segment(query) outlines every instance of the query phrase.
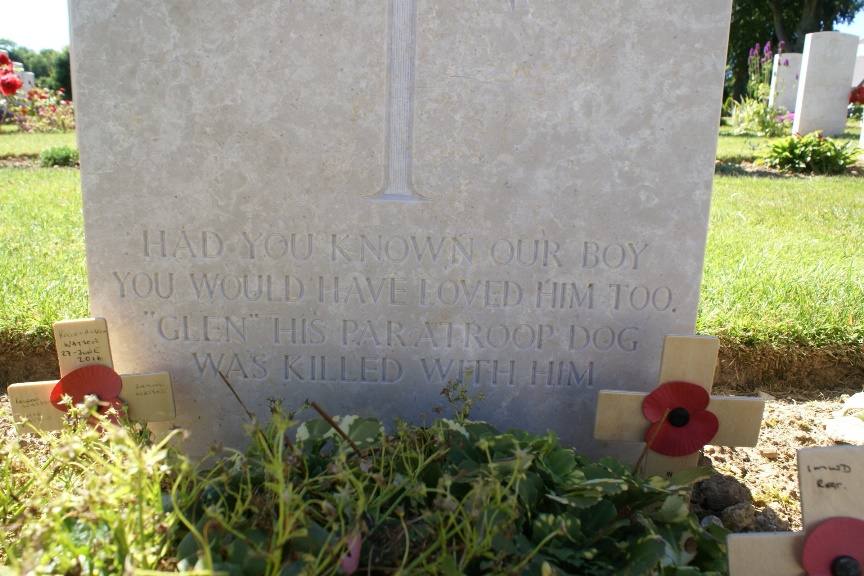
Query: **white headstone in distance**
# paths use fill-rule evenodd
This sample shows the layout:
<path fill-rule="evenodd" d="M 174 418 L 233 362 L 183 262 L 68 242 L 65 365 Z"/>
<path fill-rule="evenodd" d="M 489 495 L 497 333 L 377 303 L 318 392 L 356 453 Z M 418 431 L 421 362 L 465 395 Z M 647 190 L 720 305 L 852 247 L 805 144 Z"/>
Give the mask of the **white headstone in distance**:
<path fill-rule="evenodd" d="M 774 56 L 769 101 L 769 105 L 775 108 L 782 108 L 790 112 L 795 112 L 795 107 L 803 54 L 797 53 L 782 53 Z"/>
<path fill-rule="evenodd" d="M 26 71 L 21 74 L 22 84 L 21 91 L 26 94 L 30 90 L 36 88 L 35 75 L 33 72 Z"/>
<path fill-rule="evenodd" d="M 473 415 L 503 428 L 552 429 L 566 442 L 596 456 L 607 450 L 591 438 L 599 389 L 651 390 L 656 384 L 664 335 L 694 333 L 719 121 L 731 0 L 682 3 L 678 0 L 480 0 L 399 0 L 361 3 L 264 0 L 254 3 L 175 2 L 156 10 L 136 0 L 71 0 L 73 74 L 81 160 L 91 308 L 111 323 L 115 365 L 121 372 L 168 371 L 174 383 L 178 420 L 201 450 L 218 440 L 237 446 L 243 436 L 244 413 L 217 374 L 224 373 L 250 408 L 266 418 L 268 397 L 282 397 L 289 409 L 313 399 L 331 413 L 431 421 L 447 381 L 464 378 L 470 392 L 487 394 Z M 261 62 L 251 102 L 243 62 Z"/>
<path fill-rule="evenodd" d="M 864 83 L 864 38 L 862 38 L 858 45 L 856 62 L 855 71 L 853 77 L 852 86 L 858 86 Z"/>
<path fill-rule="evenodd" d="M 858 36 L 835 32 L 820 32 L 806 35 L 793 128 L 793 133 L 805 135 L 819 130 L 825 136 L 840 136 L 845 130 L 851 82 L 854 70 L 858 43 Z"/>

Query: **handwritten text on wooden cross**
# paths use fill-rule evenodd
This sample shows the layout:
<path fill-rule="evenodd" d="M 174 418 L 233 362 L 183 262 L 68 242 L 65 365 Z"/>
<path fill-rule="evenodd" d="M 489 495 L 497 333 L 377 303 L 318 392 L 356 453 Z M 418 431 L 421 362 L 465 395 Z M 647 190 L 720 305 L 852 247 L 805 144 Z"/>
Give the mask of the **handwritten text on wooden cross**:
<path fill-rule="evenodd" d="M 97 365 L 113 368 L 106 319 L 104 318 L 62 321 L 53 324 L 61 378 L 80 368 Z M 129 417 L 134 420 L 166 421 L 175 419 L 175 408 L 170 378 L 167 372 L 128 375 L 122 375 L 122 389 L 118 397 L 127 405 Z M 62 428 L 65 414 L 53 406 L 49 400 L 50 394 L 57 381 L 11 384 L 7 391 L 13 414 L 17 424 L 25 417 L 28 422 L 43 430 L 56 430 Z"/>
<path fill-rule="evenodd" d="M 659 384 L 674 382 L 688 382 L 700 386 L 710 393 L 712 386 L 719 345 L 715 337 L 670 335 L 665 338 L 661 362 Z M 594 435 L 597 439 L 613 441 L 644 441 L 651 423 L 643 416 L 642 407 L 646 394 L 636 392 L 600 391 Z M 765 401 L 757 398 L 732 398 L 712 396 L 707 409 L 719 419 L 719 428 L 711 443 L 715 445 L 732 446 L 753 446 L 757 443 Z M 698 452 L 687 456 L 669 457 L 649 450 L 642 472 L 645 476 L 666 476 L 698 465 Z"/>
<path fill-rule="evenodd" d="M 727 538 L 730 576 L 757 574 L 761 576 L 802 576 L 806 573 L 803 564 L 803 553 L 808 536 L 817 528 L 831 519 L 840 517 L 864 520 L 864 447 L 852 446 L 837 446 L 804 449 L 798 452 L 798 467 L 799 487 L 804 531 L 799 533 L 767 533 L 733 534 Z M 864 540 L 856 548 L 859 553 L 864 553 Z"/>

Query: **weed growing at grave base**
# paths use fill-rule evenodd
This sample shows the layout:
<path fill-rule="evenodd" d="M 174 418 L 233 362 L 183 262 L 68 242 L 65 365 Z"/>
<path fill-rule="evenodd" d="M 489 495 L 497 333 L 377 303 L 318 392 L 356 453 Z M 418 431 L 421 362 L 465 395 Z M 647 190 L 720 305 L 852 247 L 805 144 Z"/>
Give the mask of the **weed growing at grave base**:
<path fill-rule="evenodd" d="M 795 506 L 796 502 L 790 494 L 788 488 L 780 487 L 773 483 L 769 483 L 761 488 L 754 496 L 754 500 L 764 502 L 767 504 L 773 504 L 782 509 L 787 509 Z"/>
<path fill-rule="evenodd" d="M 105 424 L 105 434 L 85 424 L 73 424 L 61 434 L 37 433 L 6 440 L 0 447 L 0 522 L 4 535 L 0 541 L 0 562 L 14 569 L 14 573 L 87 574 L 121 573 L 125 564 L 145 568 L 157 568 L 169 549 L 172 517 L 164 507 L 163 486 L 177 481 L 177 474 L 189 476 L 189 468 L 182 459 L 172 458 L 173 467 L 169 467 L 169 443 L 176 432 L 159 443 L 153 443 L 146 429 L 130 423 L 125 428 Z M 85 410 L 73 408 L 71 412 L 83 417 Z"/>
<path fill-rule="evenodd" d="M 393 434 L 386 434 L 379 420 L 350 416 L 307 420 L 301 425 L 274 400 L 267 425 L 252 421 L 247 428 L 252 444 L 245 452 L 230 451 L 207 469 L 195 468 L 165 441 L 156 445 L 138 428 L 109 429 L 104 442 L 93 428 L 77 428 L 42 437 L 48 449 L 32 453 L 23 442 L 6 442 L 0 462 L 0 521 L 8 532 L 2 543 L 3 562 L 19 570 L 46 568 L 56 573 L 92 573 L 168 569 L 206 574 L 392 574 L 678 574 L 725 574 L 725 530 L 714 526 L 704 530 L 689 513 L 685 498 L 691 484 L 713 473 L 710 469 L 694 469 L 666 480 L 638 478 L 609 458 L 595 464 L 559 445 L 554 434 L 536 435 L 516 430 L 501 433 L 485 423 L 469 421 L 461 400 L 456 420 L 438 419 L 425 429 L 397 421 Z M 461 383 L 450 383 L 450 398 L 467 398 Z"/>

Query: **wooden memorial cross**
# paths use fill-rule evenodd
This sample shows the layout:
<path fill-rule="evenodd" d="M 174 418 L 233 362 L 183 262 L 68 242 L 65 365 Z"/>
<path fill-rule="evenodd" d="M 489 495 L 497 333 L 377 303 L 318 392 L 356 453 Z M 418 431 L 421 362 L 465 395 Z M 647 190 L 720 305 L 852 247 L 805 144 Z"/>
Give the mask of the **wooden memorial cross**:
<path fill-rule="evenodd" d="M 650 394 L 619 391 L 600 391 L 594 435 L 597 440 L 651 442 L 652 449 L 648 450 L 641 471 L 642 475 L 668 477 L 677 472 L 694 467 L 698 464 L 698 454 L 703 445 L 744 446 L 755 446 L 757 442 L 765 403 L 763 399 L 710 396 L 719 347 L 716 337 L 668 335 L 664 340 L 658 389 Z M 655 415 L 650 421 L 643 411 L 643 402 L 646 407 L 653 402 Z M 680 407 L 679 399 L 683 395 L 691 407 L 690 411 Z M 693 395 L 701 398 L 704 403 L 693 409 Z M 659 452 L 676 452 L 683 455 L 665 455 Z M 716 433 L 704 430 L 713 426 Z M 699 390 L 691 385 L 701 387 L 704 391 Z"/>
<path fill-rule="evenodd" d="M 864 566 L 864 461 L 864 446 L 836 446 L 804 449 L 798 452 L 798 470 L 803 532 L 731 534 L 727 538 L 730 576 L 757 574 L 764 576 L 793 576 L 814 575 L 847 576 L 860 575 Z"/>
<path fill-rule="evenodd" d="M 113 369 L 106 320 L 102 318 L 62 321 L 53 324 L 61 378 L 62 379 L 84 367 L 101 366 Z M 126 404 L 128 417 L 134 420 L 161 421 L 173 420 L 176 416 L 170 377 L 166 372 L 120 375 L 122 386 L 116 398 Z M 8 387 L 7 392 L 16 424 L 20 424 L 23 418 L 41 430 L 57 430 L 63 427 L 65 412 L 54 406 L 51 401 L 51 394 L 58 381 L 48 381 L 12 384 Z"/>

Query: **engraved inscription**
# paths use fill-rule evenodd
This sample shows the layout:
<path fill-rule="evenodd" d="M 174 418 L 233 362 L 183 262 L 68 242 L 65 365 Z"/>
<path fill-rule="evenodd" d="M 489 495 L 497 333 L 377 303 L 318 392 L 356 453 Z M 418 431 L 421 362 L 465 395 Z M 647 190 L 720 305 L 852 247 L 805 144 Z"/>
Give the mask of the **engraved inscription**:
<path fill-rule="evenodd" d="M 591 388 L 604 370 L 606 360 L 640 352 L 644 336 L 639 326 L 621 317 L 633 311 L 666 316 L 677 313 L 678 296 L 670 286 L 646 282 L 641 274 L 656 267 L 653 245 L 642 238 L 622 238 L 519 236 L 482 238 L 456 230 L 440 235 L 388 233 L 384 230 L 196 230 L 183 228 L 172 230 L 144 230 L 139 236 L 143 260 L 175 260 L 177 269 L 113 270 L 114 289 L 121 299 L 147 300 L 152 307 L 144 313 L 161 342 L 189 346 L 189 368 L 201 378 L 218 376 L 220 372 L 233 379 L 258 382 L 275 378 L 286 384 L 330 383 L 391 385 L 415 380 L 436 386 L 455 378 L 467 378 L 473 385 L 556 389 Z M 93 333 L 62 334 L 66 340 L 77 344 L 85 360 L 103 351 L 92 346 Z M 185 299 L 202 305 L 198 311 L 168 306 Z M 236 302 L 240 308 L 216 312 L 207 305 Z M 510 271 L 535 271 L 528 281 L 510 276 Z M 255 263 L 254 271 L 234 264 L 233 257 Z"/>

